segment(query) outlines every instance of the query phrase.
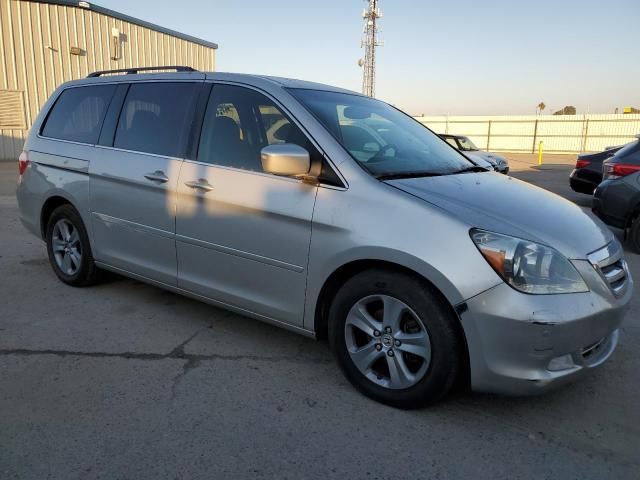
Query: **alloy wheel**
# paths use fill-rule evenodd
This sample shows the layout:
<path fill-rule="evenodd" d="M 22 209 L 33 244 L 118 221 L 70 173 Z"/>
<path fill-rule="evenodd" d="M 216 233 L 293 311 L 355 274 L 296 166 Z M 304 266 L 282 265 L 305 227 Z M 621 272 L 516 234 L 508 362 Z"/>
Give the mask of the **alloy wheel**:
<path fill-rule="evenodd" d="M 377 385 L 391 389 L 404 389 L 412 387 L 424 377 L 431 361 L 431 344 L 428 332 L 418 315 L 405 303 L 394 297 L 379 294 L 362 298 L 351 307 L 346 320 L 344 333 L 347 350 L 354 364 L 362 374 Z"/>
<path fill-rule="evenodd" d="M 52 249 L 56 264 L 61 271 L 66 275 L 71 276 L 75 275 L 81 267 L 82 257 L 82 252 L 80 236 L 78 231 L 68 219 L 61 219 L 53 226 L 52 237 Z"/>

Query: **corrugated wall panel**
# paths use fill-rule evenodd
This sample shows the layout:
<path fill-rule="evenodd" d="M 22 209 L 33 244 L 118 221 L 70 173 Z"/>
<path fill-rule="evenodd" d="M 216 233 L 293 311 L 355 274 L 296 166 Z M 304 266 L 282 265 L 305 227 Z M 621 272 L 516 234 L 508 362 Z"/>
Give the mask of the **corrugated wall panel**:
<path fill-rule="evenodd" d="M 24 99 L 27 128 L 31 125 L 42 105 L 57 86 L 66 81 L 83 77 L 94 71 L 134 66 L 187 65 L 203 71 L 212 71 L 215 67 L 215 49 L 136 24 L 132 24 L 88 9 L 20 0 L 0 0 L 0 60 L 4 67 L 0 72 L 0 89 L 21 91 Z M 0 129 L 0 160 L 7 159 L 15 161 L 22 148 L 27 129 L 6 129 Z M 120 54 L 118 60 L 112 60 L 111 33 L 112 27 L 118 28 L 120 33 Z M 80 55 L 71 55 L 71 47 L 78 47 L 81 51 Z"/>
<path fill-rule="evenodd" d="M 0 61 L 4 66 L 0 74 L 0 89 L 8 89 L 8 70 L 6 67 L 8 64 L 8 56 L 7 49 L 10 38 L 8 28 L 4 28 L 6 20 L 5 19 L 6 12 L 1 3 L 0 6 L 0 25 L 3 25 L 0 29 Z"/>

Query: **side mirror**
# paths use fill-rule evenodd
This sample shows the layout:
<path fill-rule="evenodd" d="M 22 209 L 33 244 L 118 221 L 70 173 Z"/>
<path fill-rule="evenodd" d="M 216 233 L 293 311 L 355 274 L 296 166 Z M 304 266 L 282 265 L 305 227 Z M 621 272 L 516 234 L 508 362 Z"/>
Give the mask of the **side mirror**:
<path fill-rule="evenodd" d="M 264 171 L 271 174 L 291 176 L 303 176 L 308 174 L 311 166 L 309 151 L 295 144 L 286 143 L 284 144 L 276 144 L 265 147 L 261 150 L 261 162 Z"/>

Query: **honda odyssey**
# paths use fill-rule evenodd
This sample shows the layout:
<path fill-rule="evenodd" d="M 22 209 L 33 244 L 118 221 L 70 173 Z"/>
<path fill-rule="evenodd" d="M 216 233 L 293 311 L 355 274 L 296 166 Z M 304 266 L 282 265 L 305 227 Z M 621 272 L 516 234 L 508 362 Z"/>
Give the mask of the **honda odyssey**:
<path fill-rule="evenodd" d="M 53 271 L 62 282 L 76 287 L 95 284 L 102 270 L 109 270 L 310 336 L 327 339 L 344 374 L 356 388 L 373 399 L 402 408 L 418 407 L 439 400 L 461 379 L 478 391 L 518 394 L 537 393 L 562 384 L 607 360 L 616 348 L 621 320 L 634 290 L 620 244 L 606 227 L 572 203 L 542 189 L 479 167 L 420 123 L 386 103 L 353 92 L 304 81 L 249 75 L 198 72 L 182 67 L 176 72 L 148 72 L 143 69 L 102 72 L 60 86 L 47 101 L 32 127 L 19 161 L 18 199 L 22 223 L 45 242 Z"/>

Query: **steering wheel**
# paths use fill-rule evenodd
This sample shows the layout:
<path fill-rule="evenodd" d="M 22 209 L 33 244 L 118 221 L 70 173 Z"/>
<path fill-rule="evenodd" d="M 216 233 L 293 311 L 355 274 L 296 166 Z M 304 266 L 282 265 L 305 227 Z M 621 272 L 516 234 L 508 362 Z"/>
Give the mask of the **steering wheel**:
<path fill-rule="evenodd" d="M 387 151 L 392 150 L 397 151 L 398 150 L 395 144 L 387 144 L 382 147 L 376 154 L 367 161 L 367 163 L 378 163 L 384 161 L 384 155 Z"/>

